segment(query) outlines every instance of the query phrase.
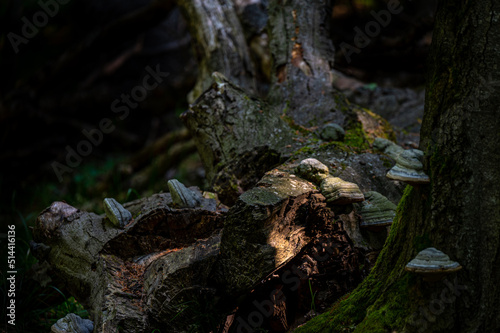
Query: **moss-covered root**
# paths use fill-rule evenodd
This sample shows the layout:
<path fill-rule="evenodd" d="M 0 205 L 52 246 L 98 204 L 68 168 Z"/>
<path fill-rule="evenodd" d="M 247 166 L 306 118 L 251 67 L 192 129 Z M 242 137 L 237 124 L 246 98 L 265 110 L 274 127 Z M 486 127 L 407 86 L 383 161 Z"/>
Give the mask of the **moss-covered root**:
<path fill-rule="evenodd" d="M 296 330 L 297 333 L 310 332 L 386 332 L 401 331 L 410 315 L 415 309 L 418 300 L 410 299 L 410 294 L 419 294 L 410 291 L 417 286 L 417 278 L 404 271 L 404 267 L 409 260 L 411 253 L 401 253 L 406 248 L 402 245 L 409 239 L 407 218 L 403 212 L 408 211 L 414 188 L 408 185 L 398 207 L 396 216 L 390 234 L 373 270 L 369 275 L 353 292 L 337 302 L 330 310 L 315 318 Z"/>

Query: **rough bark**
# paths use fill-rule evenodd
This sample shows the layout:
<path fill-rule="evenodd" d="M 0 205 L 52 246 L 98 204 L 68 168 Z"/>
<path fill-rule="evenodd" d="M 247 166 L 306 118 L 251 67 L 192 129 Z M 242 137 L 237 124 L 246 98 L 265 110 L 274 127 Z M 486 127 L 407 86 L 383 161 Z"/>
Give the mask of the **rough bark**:
<path fill-rule="evenodd" d="M 256 223 L 270 222 L 274 229 L 266 228 L 272 239 L 279 241 L 271 245 L 277 246 L 273 265 L 278 265 L 270 274 L 257 280 L 252 286 L 252 291 L 246 294 L 234 313 L 229 332 L 249 332 L 261 330 L 267 330 L 271 332 L 286 332 L 289 328 L 301 323 L 312 310 L 323 311 L 325 306 L 340 297 L 345 290 L 352 290 L 367 273 L 364 251 L 353 246 L 343 227 L 343 223 L 336 218 L 332 210 L 326 206 L 325 198 L 319 193 L 313 191 L 298 197 L 290 197 L 273 206 L 281 209 L 260 215 L 261 219 Z M 240 246 L 233 246 L 233 249 L 250 248 L 256 246 L 258 242 L 257 237 L 241 237 L 242 228 L 249 228 L 252 236 L 256 236 L 256 232 L 252 232 L 251 223 L 238 227 L 233 221 L 231 236 L 238 235 L 237 240 L 243 241 Z M 293 241 L 289 242 L 274 236 L 289 228 L 296 228 L 291 234 Z M 254 258 L 256 253 L 252 250 L 245 258 L 233 257 L 233 261 Z M 240 271 L 233 278 L 244 280 L 250 276 Z M 286 251 L 279 245 L 299 245 L 292 251 Z M 239 208 L 254 208 L 262 212 L 263 205 L 249 206 L 239 205 Z M 226 267 L 238 270 L 242 265 Z M 294 184 L 286 182 L 281 185 L 289 186 Z M 288 258 L 283 258 L 282 253 L 287 253 Z M 249 192 L 249 197 L 256 194 Z M 262 262 L 257 260 L 256 265 Z M 241 209 L 234 211 L 240 213 Z M 233 215 L 233 219 L 239 215 Z"/>
<path fill-rule="evenodd" d="M 237 304 L 238 308 L 232 315 L 228 325 L 229 332 L 249 332 L 253 329 L 265 329 L 275 332 L 282 332 L 303 322 L 311 310 L 324 311 L 327 305 L 341 297 L 343 291 L 352 289 L 369 270 L 386 237 L 386 231 L 374 232 L 359 229 L 359 216 L 351 206 L 327 206 L 325 198 L 314 185 L 294 175 L 295 169 L 302 158 L 314 156 L 330 167 L 331 174 L 357 182 L 364 191 L 372 189 L 386 193 L 396 202 L 400 199 L 397 185 L 385 180 L 386 169 L 376 154 L 360 154 L 339 153 L 333 149 L 313 154 L 305 154 L 266 173 L 256 186 L 242 194 L 226 216 L 219 260 L 215 273 L 217 284 L 223 292 L 220 296 L 227 309 Z M 262 303 L 266 307 L 270 306 L 275 310 L 263 310 Z M 240 300 L 235 304 L 234 300 L 239 296 Z M 262 276 L 262 272 L 268 272 L 267 276 Z M 311 294 L 317 295 L 311 300 Z"/>
<path fill-rule="evenodd" d="M 251 92 L 255 92 L 254 71 L 245 38 L 232 1 L 228 0 L 212 0 L 206 1 L 194 0 L 177 1 L 188 21 L 189 29 L 194 41 L 195 56 L 197 57 L 200 71 L 196 85 L 187 98 L 191 104 L 212 84 L 211 74 L 216 71 L 221 73 L 238 85 Z"/>
<path fill-rule="evenodd" d="M 40 214 L 35 228 L 33 249 L 46 249 L 35 253 L 39 260 L 48 262 L 51 272 L 61 283 L 61 288 L 67 290 L 87 308 L 98 332 L 147 332 L 166 325 L 173 333 L 188 330 L 194 325 L 206 323 L 201 319 L 194 324 L 190 319 L 196 311 L 193 307 L 185 308 L 186 299 L 204 305 L 214 292 L 206 283 L 218 253 L 224 208 L 218 208 L 214 199 L 203 199 L 200 207 L 193 209 L 173 209 L 171 194 L 158 194 L 125 205 L 135 217 L 123 230 L 113 227 L 105 216 L 77 210 L 66 204 L 56 202 Z"/>
<path fill-rule="evenodd" d="M 281 161 L 281 155 L 287 144 L 291 140 L 292 132 L 288 126 L 265 102 L 251 98 L 240 88 L 218 73 L 214 75 L 215 82 L 212 87 L 202 94 L 196 103 L 182 116 L 186 125 L 191 132 L 196 143 L 202 161 L 205 168 L 208 181 L 221 196 L 222 201 L 231 203 L 235 201 L 238 195 L 255 184 L 266 172 Z M 229 196 L 225 191 L 230 191 Z"/>
<path fill-rule="evenodd" d="M 305 126 L 317 126 L 331 121 L 347 127 L 350 114 L 348 104 L 344 96 L 333 89 L 332 83 L 334 78 L 333 71 L 334 48 L 328 32 L 332 9 L 332 1 L 309 1 L 305 7 L 302 1 L 294 1 L 271 1 L 269 9 L 269 22 L 268 29 L 270 36 L 270 49 L 273 60 L 273 83 L 269 97 L 269 101 L 284 113 L 292 118 L 297 124 Z"/>
<path fill-rule="evenodd" d="M 432 48 L 430 80 L 427 85 L 426 104 L 421 133 L 421 147 L 425 152 L 425 166 L 431 180 L 431 186 L 409 187 L 399 206 L 396 219 L 388 239 L 374 269 L 363 283 L 345 300 L 332 309 L 331 313 L 317 318 L 297 331 L 299 332 L 320 331 L 345 332 L 344 328 L 356 332 L 392 331 L 425 332 L 492 332 L 500 330 L 500 315 L 498 311 L 500 290 L 496 282 L 500 277 L 499 263 L 500 229 L 500 157 L 498 150 L 500 139 L 498 128 L 500 128 L 499 95 L 494 93 L 498 86 L 498 76 L 495 69 L 500 65 L 496 50 L 500 44 L 499 5 L 496 1 L 478 1 L 466 4 L 456 1 L 444 1 L 439 4 Z M 437 247 L 463 266 L 462 270 L 436 283 L 425 283 L 421 278 L 405 271 L 404 267 L 419 251 L 428 247 Z"/>

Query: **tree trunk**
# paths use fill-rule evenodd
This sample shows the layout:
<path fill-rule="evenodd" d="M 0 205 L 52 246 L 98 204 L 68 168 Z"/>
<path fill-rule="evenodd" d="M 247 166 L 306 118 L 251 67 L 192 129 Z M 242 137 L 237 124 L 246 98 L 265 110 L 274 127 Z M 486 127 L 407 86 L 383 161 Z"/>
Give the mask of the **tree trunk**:
<path fill-rule="evenodd" d="M 279 1 L 271 1 L 269 9 L 269 19 L 268 28 L 270 35 L 270 49 L 273 60 L 273 84 L 268 98 L 271 104 L 275 105 L 280 111 L 293 119 L 297 124 L 305 126 L 317 126 L 332 121 L 343 126 L 347 125 L 346 117 L 353 114 L 349 111 L 348 104 L 344 96 L 333 89 L 332 83 L 334 78 L 333 68 L 334 48 L 328 32 L 332 9 L 332 1 L 309 0 L 306 7 L 301 0 L 283 2 Z"/>
<path fill-rule="evenodd" d="M 449 0 L 439 4 L 430 59 L 431 69 L 427 88 L 426 105 L 421 134 L 421 147 L 425 152 L 425 169 L 431 180 L 431 185 L 418 187 L 408 186 L 398 208 L 398 212 L 387 241 L 372 272 L 355 291 L 328 313 L 314 319 L 297 332 L 345 332 L 344 328 L 349 327 L 356 332 L 414 331 L 419 332 L 492 332 L 500 330 L 500 289 L 497 282 L 500 278 L 500 156 L 498 152 L 500 145 L 500 96 L 494 93 L 499 83 L 497 72 L 499 61 L 497 51 L 500 44 L 499 3 L 492 0 L 467 3 Z M 423 281 L 421 277 L 405 271 L 405 266 L 420 250 L 434 246 L 464 267 L 459 272 L 448 275 L 443 280 L 431 283 Z"/>
<path fill-rule="evenodd" d="M 212 83 L 211 75 L 214 71 L 218 71 L 243 88 L 247 89 L 251 92 L 255 92 L 254 71 L 241 26 L 232 1 L 228 0 L 211 0 L 207 1 L 193 0 L 183 0 L 177 2 L 183 11 L 188 23 L 190 32 L 194 40 L 194 47 L 200 70 L 196 85 L 188 96 L 188 102 L 193 103 Z"/>

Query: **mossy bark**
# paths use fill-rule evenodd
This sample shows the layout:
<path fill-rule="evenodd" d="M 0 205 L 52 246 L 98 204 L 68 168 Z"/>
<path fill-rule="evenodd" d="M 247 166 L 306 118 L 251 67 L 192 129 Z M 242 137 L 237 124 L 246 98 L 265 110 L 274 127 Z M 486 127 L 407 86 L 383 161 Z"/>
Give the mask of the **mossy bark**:
<path fill-rule="evenodd" d="M 500 277 L 500 156 L 498 152 L 500 145 L 500 96 L 494 93 L 498 86 L 498 47 L 500 43 L 500 3 L 490 0 L 465 3 L 451 0 L 441 2 L 439 6 L 430 61 L 432 65 L 427 90 L 425 113 L 421 133 L 421 147 L 425 152 L 425 169 L 431 179 L 431 185 L 418 188 L 408 187 L 399 207 L 391 232 L 377 263 L 368 277 L 356 290 L 326 313 L 300 328 L 297 332 L 386 332 L 390 331 L 423 332 L 491 332 L 500 330 L 500 315 L 498 311 L 500 292 L 497 282 Z M 405 265 L 421 250 L 431 246 L 441 250 L 463 266 L 462 270 L 438 282 L 428 283 L 404 270 Z"/>

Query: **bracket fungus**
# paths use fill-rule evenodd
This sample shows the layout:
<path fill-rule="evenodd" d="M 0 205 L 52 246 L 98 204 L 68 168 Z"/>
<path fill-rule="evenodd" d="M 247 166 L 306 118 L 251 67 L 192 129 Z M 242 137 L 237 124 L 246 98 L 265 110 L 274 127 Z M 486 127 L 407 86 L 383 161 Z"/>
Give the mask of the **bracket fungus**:
<path fill-rule="evenodd" d="M 63 333 L 72 332 L 85 333 L 89 333 L 93 332 L 94 328 L 93 322 L 88 319 L 83 319 L 74 313 L 70 313 L 64 317 L 58 320 L 51 328 L 51 333 Z"/>
<path fill-rule="evenodd" d="M 360 225 L 360 227 L 375 231 L 380 231 L 385 227 L 391 225 L 396 214 L 396 208 L 397 206 L 380 193 L 372 191 L 364 193 L 365 201 L 355 204 L 355 209 L 362 218 Z"/>
<path fill-rule="evenodd" d="M 104 202 L 104 207 L 105 213 L 108 218 L 112 223 L 115 227 L 123 228 L 127 225 L 132 218 L 132 214 L 113 198 L 105 198 L 103 204 Z"/>
<path fill-rule="evenodd" d="M 296 174 L 303 178 L 319 185 L 321 192 L 328 202 L 337 205 L 345 205 L 357 202 L 361 202 L 365 199 L 357 184 L 345 181 L 340 178 L 329 175 L 329 171 L 328 167 L 316 159 L 312 158 L 308 158 L 301 161 L 295 170 Z"/>
<path fill-rule="evenodd" d="M 360 202 L 365 200 L 364 196 L 357 184 L 349 182 L 337 177 L 329 176 L 321 182 L 320 189 L 321 193 L 325 196 L 327 202 L 336 205 L 345 205 L 353 203 Z"/>
<path fill-rule="evenodd" d="M 312 182 L 319 184 L 323 180 L 328 177 L 329 173 L 328 167 L 316 159 L 312 158 L 308 158 L 301 161 L 299 165 L 296 167 L 295 172 L 301 177 Z"/>
<path fill-rule="evenodd" d="M 447 274 L 460 270 L 463 267 L 457 262 L 450 260 L 449 256 L 438 250 L 436 248 L 430 247 L 419 252 L 416 257 L 407 264 L 405 268 L 408 271 L 422 276 L 425 281 L 432 282 L 440 280 Z"/>
<path fill-rule="evenodd" d="M 200 205 L 202 197 L 192 190 L 187 188 L 184 184 L 175 179 L 168 180 L 168 186 L 172 199 L 174 205 L 180 208 L 193 208 Z"/>
<path fill-rule="evenodd" d="M 429 177 L 423 172 L 423 166 L 422 161 L 423 157 L 423 153 L 421 150 L 413 149 L 409 149 L 403 151 L 396 159 L 396 165 L 388 172 L 386 176 L 390 179 L 402 181 L 407 183 L 411 185 L 428 184 L 430 181 Z"/>
<path fill-rule="evenodd" d="M 396 159 L 404 150 L 404 148 L 389 140 L 384 138 L 378 137 L 374 140 L 373 144 L 373 148 L 379 151 L 380 151 L 394 159 Z"/>
<path fill-rule="evenodd" d="M 345 136 L 345 132 L 343 128 L 339 125 L 334 123 L 329 123 L 325 125 L 319 130 L 318 135 L 322 140 L 329 141 L 343 141 Z"/>

